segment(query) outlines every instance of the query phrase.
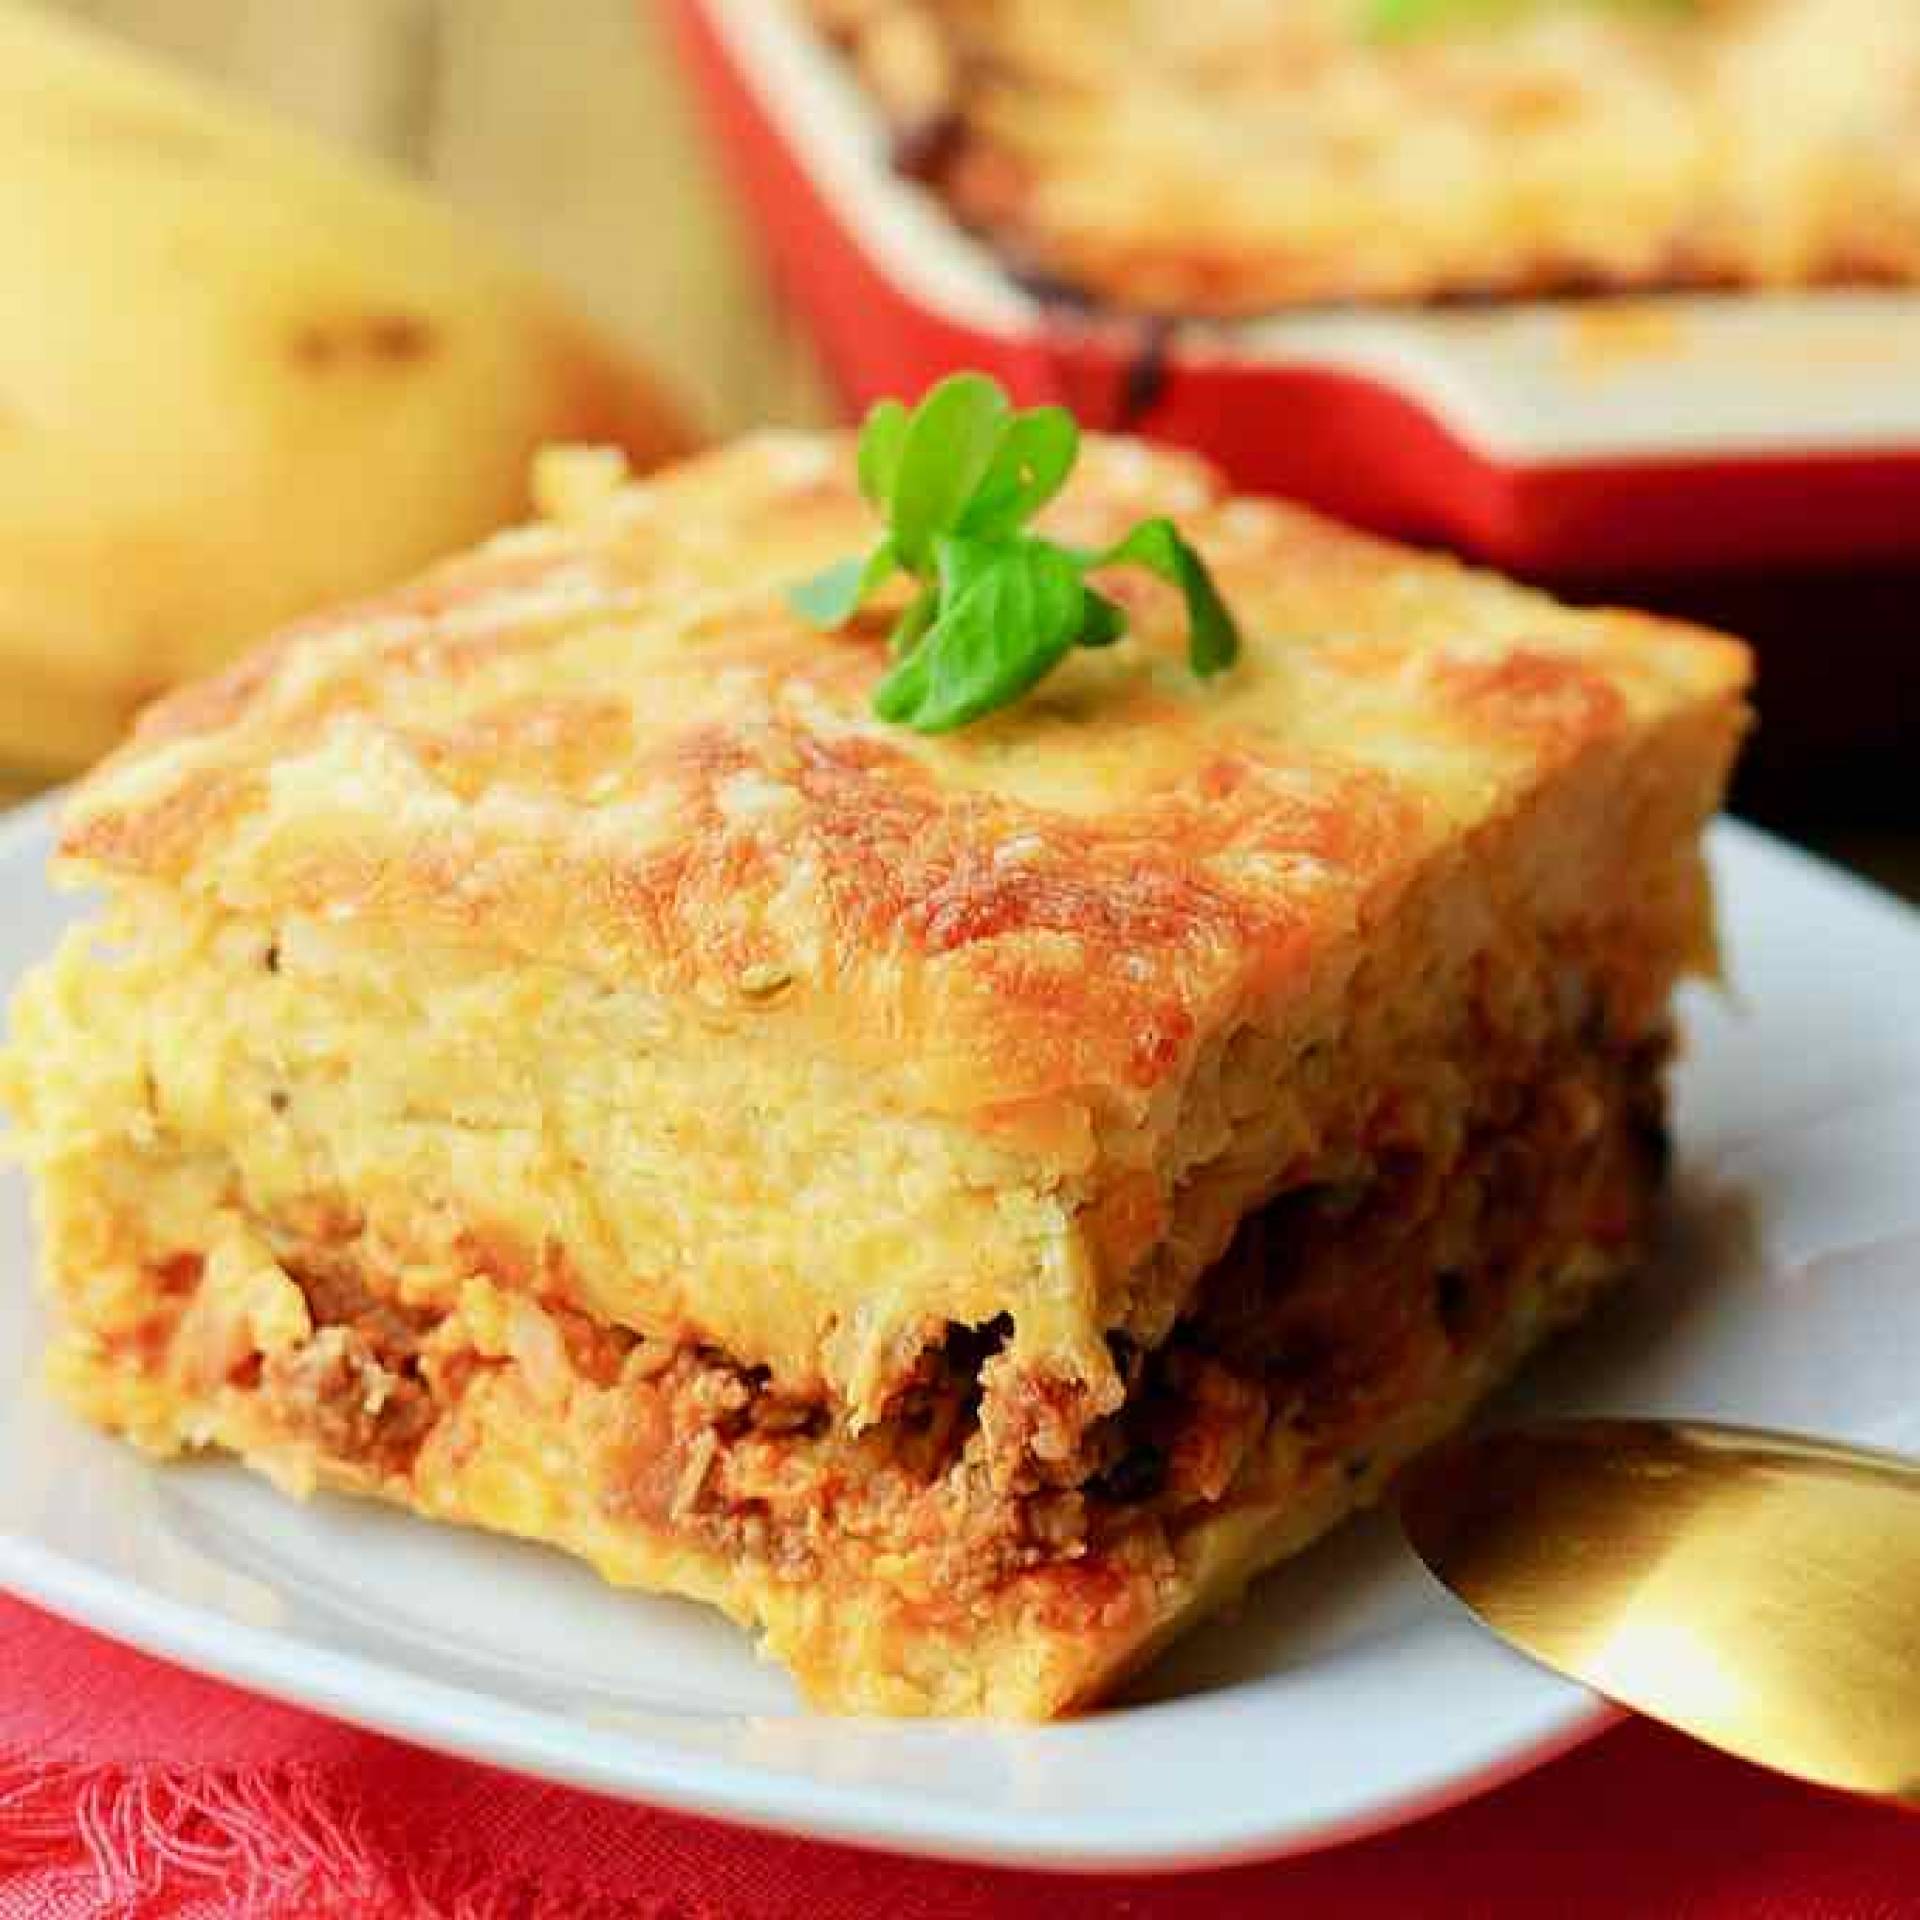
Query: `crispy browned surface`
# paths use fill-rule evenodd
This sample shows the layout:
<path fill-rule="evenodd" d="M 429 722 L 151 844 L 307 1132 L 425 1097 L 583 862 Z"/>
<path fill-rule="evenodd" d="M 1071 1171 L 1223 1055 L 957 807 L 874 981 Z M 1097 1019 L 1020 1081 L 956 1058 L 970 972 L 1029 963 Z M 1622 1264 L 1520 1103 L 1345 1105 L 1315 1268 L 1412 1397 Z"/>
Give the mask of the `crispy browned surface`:
<path fill-rule="evenodd" d="M 812 1042 L 903 1076 L 916 1103 L 1070 1131 L 1086 1106 L 1135 1114 L 1239 1013 L 1273 1019 L 1359 919 L 1374 916 L 1443 843 L 1507 811 L 1580 757 L 1689 710 L 1737 711 L 1747 660 L 1733 643 L 1630 613 L 1572 611 L 1483 575 L 1371 541 L 1274 502 L 1230 501 L 1198 462 L 1119 442 L 1094 447 L 1057 524 L 1088 539 L 1170 507 L 1207 555 L 1247 632 L 1244 661 L 1219 683 L 1195 686 L 1177 666 L 1183 642 L 1168 595 L 1121 577 L 1140 630 L 1129 647 L 1076 657 L 1036 698 L 937 742 L 883 726 L 866 709 L 883 664 L 883 618 L 823 639 L 786 611 L 785 587 L 871 536 L 840 442 L 766 436 L 633 488 L 577 522 L 510 537 L 379 602 L 318 620 L 149 712 L 133 744 L 80 791 L 62 843 L 70 860 L 107 875 L 157 880 L 257 916 L 304 913 L 549 958 Z"/>
<path fill-rule="evenodd" d="M 894 129 L 900 164 L 928 180 L 1025 273 L 1126 309 L 1234 315 L 1304 303 L 1522 296 L 1661 288 L 1913 283 L 1920 272 L 1920 15 L 1885 0 L 1709 0 L 1689 9 L 1570 3 L 1460 20 L 1401 38 L 1368 30 L 1372 0 L 1255 0 L 1246 6 L 1150 0 L 1118 10 L 1100 0 L 805 0 L 847 47 Z"/>

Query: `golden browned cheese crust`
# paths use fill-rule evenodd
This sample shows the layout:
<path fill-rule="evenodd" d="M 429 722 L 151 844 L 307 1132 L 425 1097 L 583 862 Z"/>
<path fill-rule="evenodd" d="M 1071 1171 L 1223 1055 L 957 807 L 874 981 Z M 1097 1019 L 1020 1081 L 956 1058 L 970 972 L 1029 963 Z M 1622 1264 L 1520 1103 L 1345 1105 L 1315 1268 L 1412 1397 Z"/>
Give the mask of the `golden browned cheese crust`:
<path fill-rule="evenodd" d="M 1118 9 L 1097 0 L 807 0 L 813 15 L 846 44 L 895 129 L 899 153 L 1023 271 L 1124 308 L 1233 315 L 1316 301 L 1404 301 L 1647 288 L 1913 282 L 1920 277 L 1920 12 L 1885 0 L 1706 0 L 1666 7 L 1579 0 L 1458 13 L 1419 32 L 1378 32 L 1376 0 L 1148 0 Z"/>
<path fill-rule="evenodd" d="M 1735 727 L 1746 656 L 1734 643 L 1628 612 L 1576 612 L 1490 577 L 1363 538 L 1276 502 L 1228 499 L 1202 463 L 1123 442 L 1093 444 L 1054 528 L 1096 542 L 1146 511 L 1172 510 L 1206 555 L 1247 633 L 1243 662 L 1212 686 L 1189 682 L 1172 596 L 1130 574 L 1110 582 L 1136 620 L 1128 647 L 1076 657 L 1031 699 L 960 734 L 929 741 L 870 715 L 890 609 L 824 638 L 787 611 L 785 588 L 874 537 L 841 442 L 767 435 L 608 496 L 572 519 L 509 536 L 385 599 L 304 624 L 232 670 L 158 704 L 71 806 L 61 850 L 78 870 L 155 882 L 248 915 L 300 914 L 497 949 L 697 1002 L 768 1037 L 795 1032 L 838 1059 L 887 1068 L 926 1107 L 1060 1139 L 1111 1113 L 1135 1120 L 1192 1066 L 1199 1040 L 1254 1006 L 1271 1013 L 1447 840 L 1495 818 L 1579 756 L 1679 713 L 1718 708 Z"/>

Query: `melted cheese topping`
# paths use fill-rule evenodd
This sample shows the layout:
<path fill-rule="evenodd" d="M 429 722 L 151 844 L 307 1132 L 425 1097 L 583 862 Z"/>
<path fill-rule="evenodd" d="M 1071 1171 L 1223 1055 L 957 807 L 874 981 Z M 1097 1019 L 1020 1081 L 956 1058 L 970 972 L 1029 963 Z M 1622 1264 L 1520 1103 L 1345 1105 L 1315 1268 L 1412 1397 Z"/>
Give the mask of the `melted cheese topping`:
<path fill-rule="evenodd" d="M 1543 3 L 1395 37 L 1370 32 L 1371 0 L 1139 0 L 1121 9 L 1100 0 L 935 0 L 884 9 L 813 0 L 814 11 L 855 46 L 869 79 L 962 217 L 994 237 L 1021 267 L 1125 306 L 1236 314 L 1292 303 L 1735 283 L 1761 285 L 1920 279 L 1920 10 L 1894 0 L 1699 0 L 1691 7 Z M 946 76 L 937 101 L 897 85 L 904 12 Z"/>
<path fill-rule="evenodd" d="M 1059 1140 L 1105 1114 L 1141 1118 L 1161 1090 L 1180 1083 L 1205 1039 L 1247 1016 L 1272 1023 L 1311 985 L 1317 963 L 1456 837 L 1503 816 L 1580 759 L 1686 713 L 1734 715 L 1747 672 L 1741 648 L 1691 629 L 1628 614 L 1572 611 L 1491 577 L 1356 536 L 1278 503 L 1228 500 L 1201 463 L 1126 443 L 1094 443 L 1052 525 L 1063 537 L 1098 545 L 1147 512 L 1172 511 L 1207 557 L 1246 632 L 1241 664 L 1205 686 L 1189 677 L 1175 596 L 1135 573 L 1112 576 L 1135 621 L 1126 645 L 1075 656 L 1031 697 L 980 725 L 934 740 L 883 725 L 870 712 L 889 613 L 822 637 L 786 609 L 788 585 L 872 538 L 842 441 L 765 435 L 638 485 L 591 497 L 583 518 L 511 535 L 381 601 L 298 626 L 236 668 L 164 702 L 75 799 L 63 846 L 77 871 L 149 879 L 263 921 L 290 914 L 551 962 L 734 1020 L 889 1076 L 903 1102 Z"/>

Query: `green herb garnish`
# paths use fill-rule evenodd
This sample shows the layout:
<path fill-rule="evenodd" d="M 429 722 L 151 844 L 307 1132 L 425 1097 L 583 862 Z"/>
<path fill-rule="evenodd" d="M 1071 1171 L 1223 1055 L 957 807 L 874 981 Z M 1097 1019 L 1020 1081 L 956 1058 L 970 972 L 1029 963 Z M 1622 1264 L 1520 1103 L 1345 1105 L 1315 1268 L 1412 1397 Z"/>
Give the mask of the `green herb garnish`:
<path fill-rule="evenodd" d="M 964 725 L 1019 699 L 1076 647 L 1109 647 L 1127 631 L 1124 610 L 1087 583 L 1086 574 L 1103 567 L 1141 566 L 1178 588 L 1186 605 L 1191 670 L 1204 679 L 1229 666 L 1239 651 L 1238 631 L 1204 564 L 1168 519 L 1150 518 L 1104 551 L 1074 549 L 1023 529 L 1064 486 L 1079 452 L 1079 430 L 1071 414 L 1055 405 L 1015 412 L 998 383 L 978 373 L 960 373 L 931 387 L 911 413 L 896 399 L 879 402 L 864 421 L 858 452 L 859 485 L 888 530 L 869 553 L 839 562 L 795 587 L 788 598 L 798 614 L 820 628 L 838 627 L 898 572 L 919 584 L 889 635 L 895 665 L 874 693 L 874 710 L 888 721 L 933 734 Z"/>
<path fill-rule="evenodd" d="M 1541 9 L 1555 0 L 1371 0 L 1366 22 L 1369 32 L 1381 36 L 1411 35 L 1452 27 L 1504 22 Z M 1592 4 L 1676 14 L 1692 11 L 1698 0 L 1587 0 Z"/>

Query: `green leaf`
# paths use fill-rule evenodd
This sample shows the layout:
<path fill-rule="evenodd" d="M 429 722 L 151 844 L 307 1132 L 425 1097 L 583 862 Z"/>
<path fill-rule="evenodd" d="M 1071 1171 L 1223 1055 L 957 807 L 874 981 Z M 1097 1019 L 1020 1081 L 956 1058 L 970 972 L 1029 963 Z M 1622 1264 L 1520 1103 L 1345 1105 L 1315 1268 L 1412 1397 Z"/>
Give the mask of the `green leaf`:
<path fill-rule="evenodd" d="M 1031 538 L 988 542 L 948 536 L 937 543 L 941 613 L 918 643 L 875 690 L 874 705 L 881 718 L 929 733 L 951 730 L 1016 700 L 1050 671 L 1072 647 L 1082 625 L 1086 596 L 1076 565 L 1054 545 Z"/>
<path fill-rule="evenodd" d="M 1059 492 L 1078 458 L 1080 429 L 1070 412 L 1060 406 L 1044 406 L 1019 413 L 1010 421 L 987 471 L 956 529 L 970 538 L 991 538 L 1014 533 Z"/>
<path fill-rule="evenodd" d="M 1178 588 L 1184 598 L 1189 628 L 1189 661 L 1194 674 L 1205 679 L 1231 665 L 1240 650 L 1238 630 L 1201 559 L 1166 518 L 1156 518 L 1139 523 L 1122 541 L 1092 559 L 1093 566 L 1141 565 Z"/>
<path fill-rule="evenodd" d="M 858 447 L 858 480 L 863 497 L 884 519 L 889 513 L 909 418 L 906 408 L 897 398 L 882 399 L 870 409 L 864 421 Z"/>
<path fill-rule="evenodd" d="M 909 570 L 924 576 L 929 570 L 936 540 L 954 531 L 988 471 L 1007 428 L 1010 407 L 999 384 L 980 374 L 962 373 L 947 377 L 930 390 L 913 410 L 902 435 L 890 493 L 891 533 L 900 558 Z"/>
<path fill-rule="evenodd" d="M 820 627 L 839 627 L 897 571 L 917 584 L 888 636 L 892 665 L 873 698 L 881 717 L 933 733 L 962 725 L 1019 698 L 1074 648 L 1112 647 L 1129 631 L 1125 608 L 1084 580 L 1095 566 L 1140 565 L 1174 584 L 1185 598 L 1192 670 L 1203 678 L 1221 671 L 1239 652 L 1238 631 L 1203 562 L 1165 518 L 1144 522 L 1104 553 L 1079 549 L 1021 531 L 1064 487 L 1078 456 L 1081 435 L 1071 413 L 1052 405 L 1015 412 L 999 383 L 979 373 L 957 373 L 934 384 L 911 409 L 889 398 L 869 409 L 859 438 L 857 462 L 860 493 L 887 525 L 886 537 L 865 557 L 844 560 L 788 590 L 797 614 Z M 1421 8 L 1528 4 L 1530 0 L 1373 0 L 1384 18 L 1414 18 Z"/>
<path fill-rule="evenodd" d="M 918 644 L 937 614 L 939 605 L 939 587 L 931 581 L 923 587 L 903 611 L 890 633 L 888 644 L 890 653 L 896 660 L 911 652 Z"/>
<path fill-rule="evenodd" d="M 1366 24 L 1368 33 L 1378 36 L 1394 36 L 1419 33 L 1435 28 L 1514 12 L 1517 4 L 1524 5 L 1525 0 L 1373 0 Z"/>
<path fill-rule="evenodd" d="M 855 556 L 842 560 L 789 589 L 788 603 L 801 618 L 825 630 L 839 627 L 895 571 L 897 560 L 892 540 L 883 540 L 864 559 Z"/>
<path fill-rule="evenodd" d="M 1127 617 L 1123 609 L 1106 595 L 1088 586 L 1080 631 L 1075 639 L 1079 647 L 1096 649 L 1112 645 L 1125 635 L 1127 628 Z"/>
<path fill-rule="evenodd" d="M 1409 35 L 1457 27 L 1468 28 L 1506 22 L 1540 9 L 1551 0 L 1372 0 L 1366 30 L 1377 36 Z M 1587 0 L 1587 4 L 1609 6 L 1622 10 L 1681 14 L 1694 10 L 1699 0 Z"/>

